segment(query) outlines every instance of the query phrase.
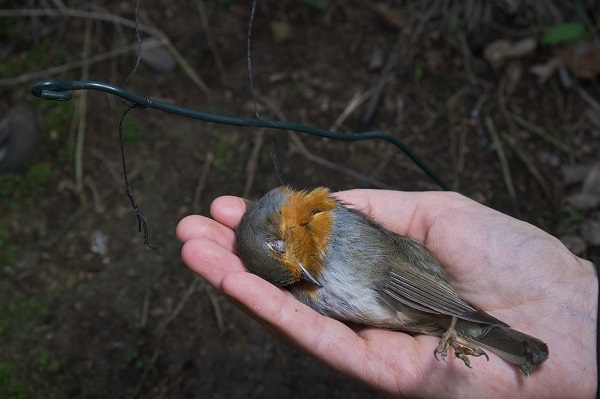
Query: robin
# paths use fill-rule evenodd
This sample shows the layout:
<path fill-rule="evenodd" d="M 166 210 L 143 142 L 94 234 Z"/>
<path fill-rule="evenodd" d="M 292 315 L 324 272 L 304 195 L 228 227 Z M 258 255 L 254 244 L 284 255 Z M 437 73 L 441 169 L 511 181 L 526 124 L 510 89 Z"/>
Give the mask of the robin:
<path fill-rule="evenodd" d="M 510 328 L 507 324 L 472 306 L 462 299 L 451 286 L 439 263 L 427 247 L 417 241 L 388 230 L 358 211 L 347 207 L 339 201 L 325 188 L 318 188 L 311 191 L 296 191 L 288 187 L 277 187 L 257 201 L 249 205 L 236 232 L 236 242 L 238 253 L 248 270 L 275 285 L 285 287 L 300 301 L 322 314 L 343 321 L 418 334 L 426 334 L 442 337 L 434 352 L 435 357 L 446 358 L 449 347 L 453 348 L 456 357 L 470 367 L 469 357 L 488 356 L 482 347 L 515 365 L 527 376 L 548 357 L 548 346 L 541 340 Z"/>

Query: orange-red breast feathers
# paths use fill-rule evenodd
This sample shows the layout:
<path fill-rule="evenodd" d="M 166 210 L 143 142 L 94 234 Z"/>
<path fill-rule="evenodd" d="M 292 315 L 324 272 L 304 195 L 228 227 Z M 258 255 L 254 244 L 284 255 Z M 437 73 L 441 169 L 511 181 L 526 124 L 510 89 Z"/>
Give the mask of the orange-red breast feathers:
<path fill-rule="evenodd" d="M 309 192 L 303 191 L 298 192 L 285 188 L 289 200 L 281 207 L 279 227 L 280 236 L 284 241 L 286 249 L 279 260 L 286 267 L 299 279 L 301 271 L 298 263 L 303 265 L 312 275 L 318 278 L 322 267 L 324 254 L 327 249 L 332 228 L 333 218 L 332 212 L 337 204 L 336 200 L 330 196 L 329 190 L 322 188 L 318 188 Z"/>

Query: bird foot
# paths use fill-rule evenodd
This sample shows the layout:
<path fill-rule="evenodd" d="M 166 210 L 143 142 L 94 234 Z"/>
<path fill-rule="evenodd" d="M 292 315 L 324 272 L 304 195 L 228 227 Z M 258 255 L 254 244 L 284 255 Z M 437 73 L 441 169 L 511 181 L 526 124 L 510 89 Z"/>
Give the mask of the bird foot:
<path fill-rule="evenodd" d="M 467 367 L 471 368 L 468 356 L 478 357 L 483 355 L 489 361 L 488 355 L 478 346 L 458 336 L 457 332 L 452 325 L 442 336 L 439 344 L 434 351 L 434 357 L 438 360 L 438 354 L 440 354 L 442 360 L 446 361 L 447 354 L 449 346 L 452 347 L 454 351 L 455 357 L 461 359 Z"/>

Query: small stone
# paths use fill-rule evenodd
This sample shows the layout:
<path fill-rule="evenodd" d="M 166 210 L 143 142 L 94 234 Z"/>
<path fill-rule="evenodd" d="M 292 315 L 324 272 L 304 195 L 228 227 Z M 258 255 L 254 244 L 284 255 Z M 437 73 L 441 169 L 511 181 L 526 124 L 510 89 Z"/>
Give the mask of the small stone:
<path fill-rule="evenodd" d="M 484 58 L 491 64 L 493 68 L 498 68 L 504 65 L 508 60 L 513 59 L 521 58 L 531 54 L 537 49 L 537 40 L 532 37 L 527 37 L 515 43 L 512 43 L 505 39 L 499 39 L 488 44 L 484 49 L 483 54 Z"/>
<path fill-rule="evenodd" d="M 568 186 L 579 183 L 583 181 L 586 175 L 588 170 L 588 166 L 582 165 L 564 165 L 561 169 L 561 174 L 563 179 L 563 184 Z"/>
<path fill-rule="evenodd" d="M 379 70 L 383 65 L 385 61 L 385 51 L 383 47 L 379 42 L 372 48 L 368 64 L 368 69 L 371 71 Z"/>
<path fill-rule="evenodd" d="M 163 46 L 142 46 L 142 61 L 146 63 L 150 68 L 156 72 L 162 73 L 166 73 L 171 72 L 174 68 L 176 63 L 175 60 L 169 51 Z"/>
<path fill-rule="evenodd" d="M 36 117 L 34 111 L 29 107 L 24 105 L 16 106 L 9 110 L 5 116 L 0 122 L 0 171 L 11 173 L 18 173 L 22 174 L 26 172 L 35 160 L 40 143 L 40 131 L 36 121 Z"/>
<path fill-rule="evenodd" d="M 511 95 L 515 92 L 521 79 L 522 75 L 522 64 L 516 61 L 510 61 L 507 66 L 504 73 L 505 81 L 505 86 L 506 94 Z"/>
<path fill-rule="evenodd" d="M 285 22 L 278 21 L 270 22 L 270 27 L 273 40 L 277 44 L 283 44 L 289 41 L 293 38 L 293 28 L 289 23 Z"/>

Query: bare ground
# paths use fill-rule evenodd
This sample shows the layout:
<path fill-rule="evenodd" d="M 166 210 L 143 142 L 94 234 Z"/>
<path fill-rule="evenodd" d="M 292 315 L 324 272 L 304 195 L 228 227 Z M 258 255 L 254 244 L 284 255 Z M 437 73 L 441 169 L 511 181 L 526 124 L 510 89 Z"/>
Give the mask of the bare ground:
<path fill-rule="evenodd" d="M 0 49 L 4 62 L 0 110 L 25 102 L 36 109 L 44 143 L 36 162 L 36 173 L 21 178 L 3 177 L 0 210 L 0 339 L 0 397 L 102 398 L 106 397 L 183 398 L 377 397 L 376 393 L 326 367 L 274 338 L 182 265 L 174 232 L 178 220 L 191 213 L 207 214 L 211 200 L 226 194 L 256 197 L 281 182 L 301 188 L 325 185 L 335 190 L 361 187 L 425 190 L 440 189 L 395 148 L 381 141 L 343 143 L 285 132 L 213 125 L 142 108 L 128 113 L 125 132 L 128 169 L 136 200 L 148 223 L 152 250 L 142 244 L 124 187 L 116 129 L 125 106 L 116 98 L 97 92 L 87 92 L 82 188 L 77 188 L 75 143 L 82 106 L 81 92 L 69 103 L 44 102 L 29 95 L 31 84 L 43 77 L 81 80 L 82 67 L 36 76 L 26 75 L 20 84 L 5 80 L 85 58 L 85 41 L 91 46 L 87 58 L 131 44 L 136 39 L 129 26 L 95 19 L 102 13 L 133 20 L 135 2 L 106 0 L 95 2 L 90 16 L 1 17 Z M 580 18 L 569 4 L 544 9 L 524 1 L 513 14 L 500 7 L 500 1 L 480 7 L 479 1 L 392 3 L 384 14 L 359 2 L 332 2 L 324 13 L 300 2 L 259 2 L 252 40 L 255 91 L 261 117 L 288 120 L 350 133 L 365 128 L 387 131 L 404 141 L 456 190 L 487 205 L 531 222 L 556 235 L 580 236 L 581 222 L 598 219 L 597 211 L 568 207 L 566 199 L 581 189 L 580 179 L 568 182 L 560 172 L 575 166 L 589 166 L 598 160 L 600 129 L 593 121 L 593 108 L 580 91 L 599 100 L 598 79 L 581 79 L 571 71 L 574 86 L 567 88 L 557 74 L 540 84 L 529 68 L 552 59 L 555 48 L 541 45 L 529 53 L 495 69 L 484 58 L 484 49 L 494 40 L 505 39 L 513 43 L 527 37 L 538 38 L 549 25 Z M 162 74 L 143 61 L 127 88 L 134 92 L 192 108 L 234 116 L 253 117 L 246 59 L 248 4 L 236 2 L 229 6 L 205 5 L 209 30 L 202 26 L 196 1 L 144 2 L 140 20 L 168 37 L 190 66 L 191 73 L 180 63 Z M 88 78 L 122 85 L 134 62 L 134 52 L 89 65 Z M 394 53 L 397 57 L 382 92 L 374 91 Z M 369 124 L 360 124 L 374 95 L 381 95 Z M 63 1 L 69 9 L 90 10 L 83 2 Z M 210 95 L 192 80 L 192 71 L 210 87 Z M 598 254 L 598 246 L 588 245 L 582 255 Z M 31 1 L 28 9 L 46 9 L 50 6 Z M 273 172 L 272 151 L 280 174 Z M 217 57 L 225 69 L 219 73 Z M 169 59 L 159 54 L 159 63 Z"/>

